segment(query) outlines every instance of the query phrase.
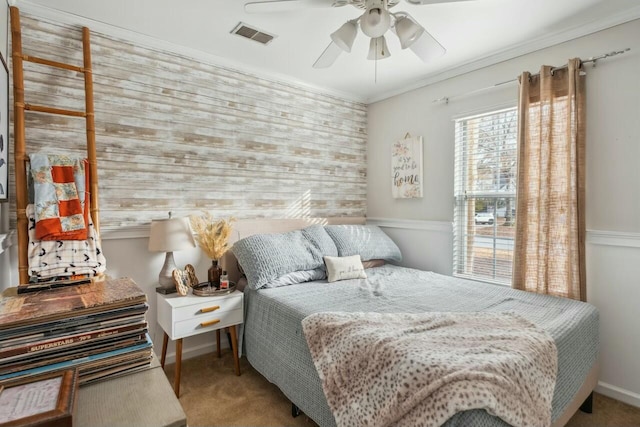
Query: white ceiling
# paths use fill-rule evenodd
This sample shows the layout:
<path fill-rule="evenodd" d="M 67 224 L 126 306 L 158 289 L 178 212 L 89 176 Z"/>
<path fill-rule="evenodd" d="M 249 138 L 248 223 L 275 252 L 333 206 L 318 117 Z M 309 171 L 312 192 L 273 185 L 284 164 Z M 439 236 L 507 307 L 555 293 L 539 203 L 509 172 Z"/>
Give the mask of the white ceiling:
<path fill-rule="evenodd" d="M 25 0 L 16 2 L 18 6 L 36 5 L 58 10 L 112 25 L 218 57 L 223 65 L 231 64 L 247 71 L 305 84 L 365 102 L 381 99 L 410 87 L 519 55 L 640 17 L 640 0 L 481 0 L 417 6 L 401 1 L 392 11 L 407 11 L 448 50 L 446 54 L 430 63 L 424 64 L 409 49 L 402 51 L 394 34 L 386 34 L 391 57 L 377 62 L 377 82 L 375 61 L 366 60 L 369 39 L 360 31 L 350 54 L 343 53 L 329 69 L 315 69 L 311 66 L 330 41 L 329 35 L 345 22 L 362 14 L 361 10 L 349 5 L 339 8 L 318 8 L 266 14 L 248 14 L 244 12 L 245 0 Z M 229 33 L 241 21 L 278 36 L 266 46 Z"/>

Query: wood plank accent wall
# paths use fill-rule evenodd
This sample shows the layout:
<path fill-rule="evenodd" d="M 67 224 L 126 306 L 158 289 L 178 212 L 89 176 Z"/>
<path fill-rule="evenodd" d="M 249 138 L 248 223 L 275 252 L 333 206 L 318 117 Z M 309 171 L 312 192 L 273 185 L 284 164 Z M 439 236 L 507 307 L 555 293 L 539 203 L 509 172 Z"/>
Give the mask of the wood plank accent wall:
<path fill-rule="evenodd" d="M 141 225 L 165 216 L 170 209 L 177 217 L 207 209 L 217 216 L 282 218 L 295 217 L 365 216 L 366 211 L 366 106 L 289 83 L 277 82 L 237 70 L 208 64 L 192 58 L 138 45 L 108 35 L 91 32 L 100 197 L 100 215 L 103 228 Z M 79 65 L 82 61 L 81 28 L 23 14 L 23 51 L 27 54 Z M 74 72 L 25 63 L 25 100 L 30 103 L 82 110 L 84 105 L 83 80 Z M 85 146 L 84 119 L 26 113 L 27 152 L 58 152 L 80 155 Z"/>

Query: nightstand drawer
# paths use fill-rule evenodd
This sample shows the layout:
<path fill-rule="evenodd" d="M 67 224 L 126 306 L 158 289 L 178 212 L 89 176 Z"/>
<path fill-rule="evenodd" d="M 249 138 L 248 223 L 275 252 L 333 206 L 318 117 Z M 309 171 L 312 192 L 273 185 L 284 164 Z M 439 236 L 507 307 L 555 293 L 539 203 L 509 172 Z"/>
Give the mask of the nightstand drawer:
<path fill-rule="evenodd" d="M 220 313 L 242 309 L 242 300 L 241 295 L 224 298 L 209 298 L 201 303 L 183 306 L 181 307 L 174 307 L 173 312 L 173 321 L 178 322 L 191 319 L 198 319 Z"/>
<path fill-rule="evenodd" d="M 239 324 L 243 322 L 243 311 L 240 305 L 240 309 L 228 311 L 207 313 L 201 316 L 193 317 L 187 320 L 179 321 L 174 324 L 174 336 L 177 338 L 182 338 L 206 332 L 215 330 L 229 326 Z"/>

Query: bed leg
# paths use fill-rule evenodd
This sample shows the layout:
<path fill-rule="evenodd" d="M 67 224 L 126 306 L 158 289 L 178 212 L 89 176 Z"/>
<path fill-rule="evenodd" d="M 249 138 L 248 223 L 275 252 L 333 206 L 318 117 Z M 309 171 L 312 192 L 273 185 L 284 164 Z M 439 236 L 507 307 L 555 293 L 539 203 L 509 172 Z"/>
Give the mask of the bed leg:
<path fill-rule="evenodd" d="M 590 414 L 593 412 L 593 392 L 591 392 L 589 396 L 587 398 L 579 408 L 582 412 Z"/>
<path fill-rule="evenodd" d="M 298 417 L 301 413 L 300 409 L 294 404 L 292 402 L 292 417 L 294 418 Z"/>

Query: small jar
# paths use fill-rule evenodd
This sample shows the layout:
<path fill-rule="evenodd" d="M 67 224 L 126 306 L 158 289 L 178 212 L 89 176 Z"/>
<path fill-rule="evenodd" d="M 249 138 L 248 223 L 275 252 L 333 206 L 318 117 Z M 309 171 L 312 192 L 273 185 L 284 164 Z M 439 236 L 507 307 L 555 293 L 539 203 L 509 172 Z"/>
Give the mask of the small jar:
<path fill-rule="evenodd" d="M 228 289 L 229 287 L 229 282 L 227 273 L 224 269 L 222 272 L 222 274 L 220 277 L 220 289 Z"/>

